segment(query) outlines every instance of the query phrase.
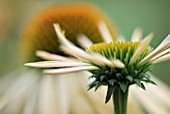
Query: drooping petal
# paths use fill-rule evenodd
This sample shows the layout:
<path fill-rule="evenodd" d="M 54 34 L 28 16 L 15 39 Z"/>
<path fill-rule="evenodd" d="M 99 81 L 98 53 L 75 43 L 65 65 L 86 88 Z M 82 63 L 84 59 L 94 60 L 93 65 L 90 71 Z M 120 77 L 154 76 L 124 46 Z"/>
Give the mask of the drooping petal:
<path fill-rule="evenodd" d="M 125 67 L 124 63 L 123 63 L 119 60 L 111 59 L 113 60 L 111 60 L 113 64 L 114 64 L 116 68 L 124 68 Z"/>
<path fill-rule="evenodd" d="M 157 55 L 166 49 L 170 46 L 170 35 L 168 35 L 158 47 L 147 56 L 138 64 L 143 64 L 154 57 L 155 56 Z"/>
<path fill-rule="evenodd" d="M 102 62 L 102 64 L 112 67 L 115 67 L 115 65 L 108 59 L 101 55 L 97 53 L 92 53 L 90 54 L 93 59 L 98 61 Z"/>
<path fill-rule="evenodd" d="M 38 50 L 40 51 L 36 51 L 36 55 L 41 58 L 45 60 L 54 61 L 71 61 L 74 59 L 64 57 L 59 55 L 49 53 L 49 52 Z"/>
<path fill-rule="evenodd" d="M 90 41 L 90 40 L 87 36 L 83 34 L 79 34 L 77 37 L 78 43 L 85 49 L 86 49 L 93 45 L 92 41 Z"/>
<path fill-rule="evenodd" d="M 152 62 L 154 64 L 165 61 L 170 60 L 170 53 L 168 54 L 163 56 L 157 59 Z"/>
<path fill-rule="evenodd" d="M 90 56 L 88 55 L 90 54 L 88 54 L 83 50 L 77 47 L 66 39 L 65 37 L 61 32 L 60 28 L 58 24 L 54 24 L 54 27 L 57 34 L 61 43 L 64 45 L 60 46 L 62 50 L 66 53 L 75 57 L 90 61 L 91 62 L 98 63 L 96 64 L 101 64 L 101 62 L 97 60 L 96 60 Z"/>
<path fill-rule="evenodd" d="M 151 41 L 153 37 L 153 34 L 149 34 L 146 38 L 142 40 L 142 41 L 134 53 L 131 59 L 129 65 L 130 63 L 130 65 L 134 63 L 143 52 L 148 45 Z"/>
<path fill-rule="evenodd" d="M 107 26 L 104 22 L 100 22 L 98 25 L 99 31 L 102 37 L 105 42 L 113 42 L 112 36 L 111 35 Z"/>
<path fill-rule="evenodd" d="M 97 70 L 100 68 L 93 66 L 83 66 L 79 67 L 75 67 L 67 68 L 53 69 L 44 70 L 43 72 L 47 74 L 65 74 L 69 73 L 82 71 L 89 70 Z"/>
<path fill-rule="evenodd" d="M 41 62 L 28 63 L 24 64 L 27 66 L 41 68 L 48 68 L 57 67 L 55 68 L 60 67 L 66 67 L 81 66 L 87 66 L 91 65 L 86 63 L 80 62 L 70 62 L 66 61 L 66 62 L 61 61 L 63 62 L 59 61 L 43 61 Z"/>
<path fill-rule="evenodd" d="M 167 49 L 159 54 L 152 58 L 151 61 L 153 61 L 161 57 L 170 53 L 170 48 L 168 49 Z"/>

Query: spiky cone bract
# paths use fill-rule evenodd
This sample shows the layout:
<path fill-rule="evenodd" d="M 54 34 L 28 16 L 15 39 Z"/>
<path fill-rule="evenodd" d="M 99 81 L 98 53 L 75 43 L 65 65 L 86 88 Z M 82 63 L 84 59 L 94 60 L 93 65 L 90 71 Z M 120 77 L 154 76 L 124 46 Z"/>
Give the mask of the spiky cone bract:
<path fill-rule="evenodd" d="M 135 84 L 144 89 L 145 89 L 143 82 L 147 82 L 155 84 L 150 78 L 147 72 L 150 71 L 150 67 L 154 64 L 160 62 L 165 61 L 170 59 L 170 50 L 168 49 L 170 45 L 170 35 L 154 50 L 148 45 L 152 39 L 153 35 L 151 33 L 142 40 L 141 41 L 141 36 L 138 31 L 134 32 L 134 37 L 132 37 L 132 42 L 122 41 L 110 42 L 94 44 L 89 48 L 85 51 L 76 46 L 67 40 L 63 32 L 58 24 L 54 24 L 54 27 L 60 42 L 62 51 L 69 55 L 73 56 L 75 58 L 68 58 L 66 57 L 61 60 L 57 56 L 55 61 L 49 61 L 34 63 L 28 63 L 24 65 L 28 66 L 42 68 L 54 68 L 52 69 L 48 69 L 44 70 L 44 73 L 51 74 L 64 74 L 81 71 L 89 71 L 94 75 L 90 76 L 95 79 L 90 86 L 89 90 L 94 87 L 96 91 L 101 85 L 107 85 L 108 89 L 106 97 L 106 101 L 107 103 L 113 94 L 114 103 L 115 109 L 115 114 L 127 114 L 127 105 L 128 89 L 130 85 Z M 55 55 L 47 53 L 49 58 L 53 57 Z M 42 53 L 42 57 L 44 56 Z M 46 53 L 48 52 L 43 52 Z"/>
<path fill-rule="evenodd" d="M 64 34 L 70 38 L 68 39 L 74 43 L 74 44 L 79 45 L 76 39 L 79 34 L 84 34 L 91 39 L 94 43 L 101 42 L 102 42 L 102 39 L 100 34 L 98 30 L 98 24 L 101 20 L 108 24 L 107 25 L 109 28 L 109 32 L 111 32 L 112 37 L 115 38 L 116 34 L 115 30 L 107 17 L 99 10 L 94 6 L 89 4 L 81 3 L 73 4 L 63 5 L 59 5 L 45 9 L 38 13 L 27 25 L 23 32 L 21 44 L 21 55 L 23 59 L 24 62 L 37 61 L 41 59 L 36 56 L 35 55 L 36 50 L 42 50 L 47 51 L 51 53 L 59 54 L 63 55 L 63 52 L 59 50 L 59 43 L 53 27 L 52 28 L 53 23 L 59 23 L 63 29 L 68 31 Z"/>

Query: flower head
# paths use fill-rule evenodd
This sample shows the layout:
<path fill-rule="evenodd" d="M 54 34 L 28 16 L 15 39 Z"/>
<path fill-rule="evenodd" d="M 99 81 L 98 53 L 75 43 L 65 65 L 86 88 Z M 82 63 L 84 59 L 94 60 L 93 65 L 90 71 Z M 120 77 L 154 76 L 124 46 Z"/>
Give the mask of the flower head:
<path fill-rule="evenodd" d="M 146 73 L 151 70 L 150 67 L 154 64 L 165 60 L 170 59 L 170 54 L 169 50 L 170 42 L 170 36 L 167 37 L 157 48 L 153 50 L 149 45 L 150 42 L 153 36 L 154 35 L 150 34 L 140 42 L 140 36 L 138 31 L 134 32 L 136 38 L 132 38 L 132 42 L 123 41 L 119 41 L 94 44 L 85 50 L 81 49 L 82 48 L 77 47 L 65 38 L 64 32 L 63 32 L 58 24 L 53 24 L 58 37 L 61 44 L 60 49 L 65 53 L 73 57 L 72 58 L 62 57 L 62 60 L 60 60 L 61 56 L 57 56 L 53 61 L 47 61 L 34 63 L 30 63 L 24 64 L 32 67 L 49 68 L 53 68 L 44 70 L 44 73 L 51 74 L 62 74 L 80 71 L 88 71 L 92 73 L 91 78 L 94 78 L 94 81 L 89 85 L 89 89 L 95 87 L 95 91 L 102 85 L 107 85 L 108 89 L 106 98 L 106 102 L 108 102 L 113 92 L 115 87 L 119 86 L 123 92 L 126 92 L 128 87 L 133 84 L 137 84 L 141 88 L 145 89 L 143 82 L 149 82 L 155 84 L 150 78 L 150 76 Z M 56 56 L 46 52 L 39 52 L 42 56 L 46 55 L 50 58 Z"/>

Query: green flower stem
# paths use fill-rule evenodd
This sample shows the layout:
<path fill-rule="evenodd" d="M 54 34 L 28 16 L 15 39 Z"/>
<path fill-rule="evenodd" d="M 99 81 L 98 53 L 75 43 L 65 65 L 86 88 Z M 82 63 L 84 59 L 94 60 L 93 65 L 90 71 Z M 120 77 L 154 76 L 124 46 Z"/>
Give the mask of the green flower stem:
<path fill-rule="evenodd" d="M 114 110 L 115 113 L 113 114 L 127 114 L 127 108 L 128 94 L 128 87 L 124 93 L 119 86 L 116 86 L 114 92 L 113 96 Z"/>

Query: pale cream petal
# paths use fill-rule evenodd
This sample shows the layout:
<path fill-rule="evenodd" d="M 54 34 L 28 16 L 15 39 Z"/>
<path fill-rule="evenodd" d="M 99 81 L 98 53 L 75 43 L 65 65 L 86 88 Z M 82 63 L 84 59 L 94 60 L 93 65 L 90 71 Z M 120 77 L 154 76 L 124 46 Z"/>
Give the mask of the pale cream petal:
<path fill-rule="evenodd" d="M 170 48 L 168 49 L 167 49 L 159 54 L 152 58 L 151 61 L 153 61 L 165 55 L 170 53 Z"/>
<path fill-rule="evenodd" d="M 65 46 L 68 47 L 72 47 L 74 44 L 67 40 L 64 35 L 63 32 L 60 27 L 58 23 L 57 24 L 53 24 L 55 31 L 59 39 L 59 42 Z"/>
<path fill-rule="evenodd" d="M 37 100 L 38 96 L 37 97 L 39 86 L 37 82 L 34 86 L 34 88 L 33 86 L 29 92 L 28 89 L 26 93 L 27 95 L 26 104 L 24 106 L 23 110 L 23 114 L 33 114 L 35 110 Z"/>
<path fill-rule="evenodd" d="M 78 43 L 85 49 L 86 49 L 93 45 L 92 41 L 90 41 L 90 40 L 87 36 L 83 34 L 79 34 L 77 37 Z"/>
<path fill-rule="evenodd" d="M 168 54 L 163 56 L 157 59 L 152 62 L 154 64 L 165 61 L 170 60 L 170 53 Z"/>
<path fill-rule="evenodd" d="M 54 24 L 54 27 L 59 38 L 59 39 L 63 45 L 64 46 L 60 46 L 63 51 L 68 54 L 84 60 L 92 62 L 100 65 L 105 63 L 102 62 L 105 60 L 101 61 L 97 59 L 93 55 L 93 57 L 89 54 L 87 53 L 83 50 L 77 47 L 67 40 L 63 34 L 61 32 L 60 28 L 58 24 Z"/>
<path fill-rule="evenodd" d="M 38 105 L 38 114 L 61 114 L 57 101 L 55 90 L 54 81 L 53 83 L 54 79 L 53 76 L 52 76 L 47 75 L 42 78 L 44 79 L 41 79 L 40 86 L 39 96 L 38 99 L 39 97 L 38 102 L 39 100 Z"/>
<path fill-rule="evenodd" d="M 55 91 L 56 95 L 55 93 L 57 100 L 58 108 L 60 109 L 61 113 L 62 114 L 69 114 L 69 108 L 71 107 L 69 107 L 71 103 L 69 98 L 70 96 L 70 91 L 69 93 L 70 86 L 68 86 L 67 79 L 68 79 L 68 75 L 69 75 L 71 74 L 67 74 L 65 75 L 53 76 L 54 78 L 54 83 Z M 75 74 L 74 76 L 76 77 Z"/>
<path fill-rule="evenodd" d="M 119 60 L 113 59 L 111 60 L 113 64 L 114 64 L 116 68 L 124 68 L 125 67 L 124 63 Z"/>
<path fill-rule="evenodd" d="M 91 58 L 93 58 L 96 62 L 96 60 L 102 62 L 103 65 L 106 65 L 111 67 L 115 67 L 115 65 L 108 59 L 101 55 L 97 53 L 91 53 L 90 56 L 91 54 Z"/>
<path fill-rule="evenodd" d="M 154 94 L 153 93 L 150 97 L 148 94 L 146 89 L 146 91 L 141 90 L 133 86 L 134 87 L 131 87 L 132 90 L 130 91 L 133 98 L 137 100 L 135 101 L 138 101 L 144 108 L 145 109 L 146 109 L 149 114 L 169 114 L 167 111 L 165 106 L 155 101 L 160 100 L 158 96 L 158 99 L 157 96 Z M 152 91 L 152 90 L 148 90 L 149 91 L 153 92 Z M 152 98 L 157 98 L 155 99 Z M 149 89 L 149 87 L 147 88 Z"/>
<path fill-rule="evenodd" d="M 94 63 L 98 65 L 106 65 L 114 67 L 112 66 L 114 66 L 109 60 L 104 57 L 101 57 L 101 55 L 99 56 L 100 55 L 95 53 L 94 55 L 94 53 L 92 54 L 84 53 L 86 54 L 77 53 L 76 51 L 72 51 L 67 48 L 61 46 L 62 51 L 70 55 L 75 56 L 75 57 L 85 61 Z"/>
<path fill-rule="evenodd" d="M 112 36 L 111 35 L 107 26 L 104 22 L 101 21 L 101 23 L 100 21 L 98 25 L 99 31 L 102 37 L 105 42 L 113 42 Z"/>
<path fill-rule="evenodd" d="M 63 35 L 60 27 L 59 24 L 53 24 L 55 30 L 60 42 L 62 45 L 63 46 L 66 48 L 68 48 L 68 50 L 73 51 L 75 51 L 75 53 L 80 53 L 78 54 L 86 55 L 86 52 L 80 48 L 79 48 L 65 38 L 64 33 Z"/>
<path fill-rule="evenodd" d="M 36 82 L 38 78 L 38 76 L 35 72 L 29 71 L 31 72 L 27 72 L 21 77 L 23 78 L 21 78 L 11 87 L 0 97 L 0 110 L 1 110 L 11 101 L 15 99 L 22 94 L 27 91 L 27 90 L 32 84 L 36 83 Z M 37 76 L 35 76 L 36 74 Z M 19 88 L 21 89 L 18 89 Z"/>
<path fill-rule="evenodd" d="M 131 89 L 130 94 L 132 94 L 134 99 L 135 99 L 147 110 L 149 114 L 169 114 L 168 111 L 169 113 L 170 105 L 169 98 L 170 94 L 170 90 L 169 87 L 162 82 L 158 79 L 157 80 L 156 76 L 152 76 L 154 75 L 150 73 L 149 74 L 152 78 L 157 84 L 159 86 L 152 85 L 154 84 L 149 84 L 145 85 L 147 88 L 147 90 L 145 91 L 140 90 L 132 86 Z"/>
<path fill-rule="evenodd" d="M 148 46 L 151 41 L 153 37 L 153 34 L 149 34 L 146 38 L 141 41 L 143 42 L 141 42 L 136 50 L 133 55 L 131 59 L 129 65 L 130 63 L 130 65 L 134 63 L 143 52 L 147 46 Z"/>
<path fill-rule="evenodd" d="M 73 58 L 69 58 L 58 55 L 49 53 L 49 52 L 38 50 L 40 51 L 36 51 L 36 55 L 41 58 L 45 60 L 54 61 L 72 61 Z"/>
<path fill-rule="evenodd" d="M 151 59 L 155 56 L 157 55 L 166 49 L 170 46 L 170 35 L 168 35 L 158 47 L 147 56 L 138 64 L 143 64 Z"/>
<path fill-rule="evenodd" d="M 140 42 L 142 37 L 142 30 L 140 28 L 136 28 L 133 33 L 132 36 L 131 41 L 136 42 Z"/>
<path fill-rule="evenodd" d="M 67 68 L 53 69 L 43 70 L 44 73 L 49 74 L 65 74 L 69 73 L 82 71 L 89 70 L 97 70 L 100 68 L 93 66 L 83 66 L 79 67 L 75 67 Z"/>
<path fill-rule="evenodd" d="M 27 66 L 40 68 L 44 68 L 57 67 L 55 68 L 60 67 L 65 67 L 80 66 L 87 66 L 91 64 L 80 62 L 69 62 L 65 61 L 67 62 L 59 61 L 43 61 L 41 62 L 28 63 L 24 64 Z"/>

